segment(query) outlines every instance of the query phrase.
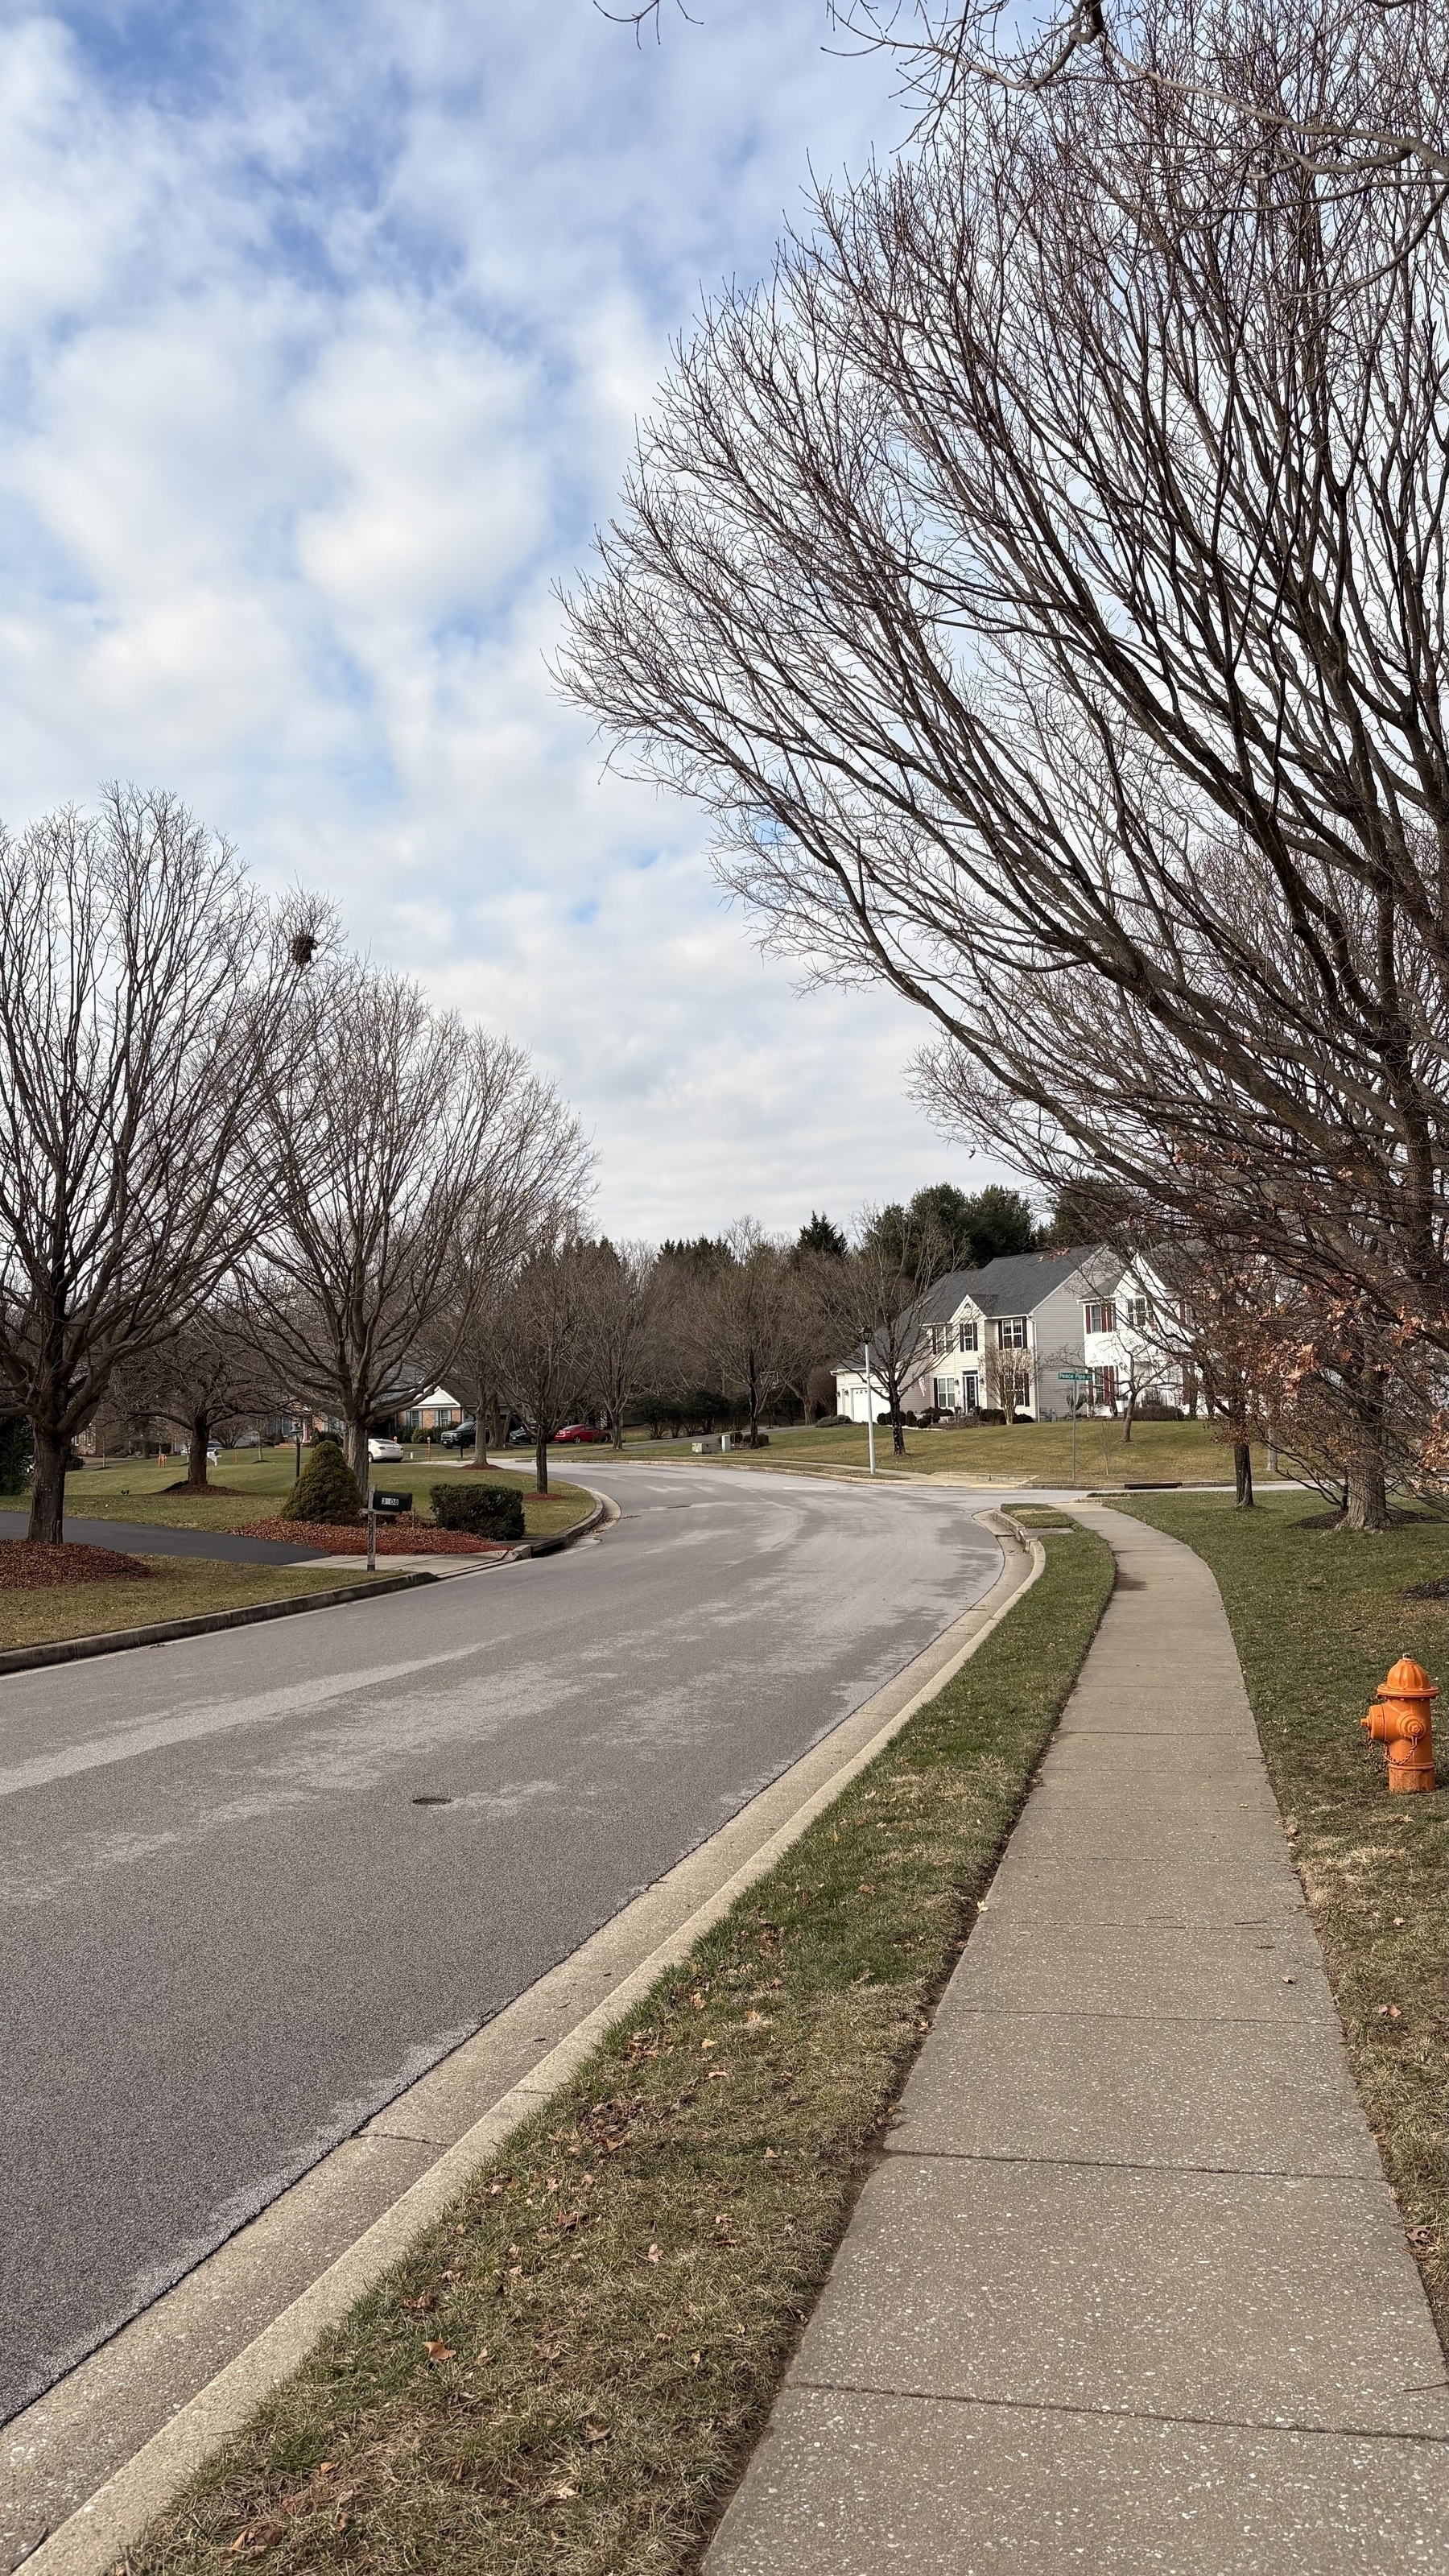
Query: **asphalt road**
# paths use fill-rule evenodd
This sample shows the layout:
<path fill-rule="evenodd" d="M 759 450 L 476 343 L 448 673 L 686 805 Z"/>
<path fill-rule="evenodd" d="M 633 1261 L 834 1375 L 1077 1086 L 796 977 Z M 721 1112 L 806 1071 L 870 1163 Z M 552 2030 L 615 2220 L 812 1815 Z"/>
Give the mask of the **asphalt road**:
<path fill-rule="evenodd" d="M 972 1517 L 982 1497 L 597 1463 L 626 1517 L 574 1551 L 361 1606 L 0 1680 L 0 2051 L 0 2421 L 40 2392 L 657 1877 L 918 1653 L 996 1579 L 1000 1551 Z"/>

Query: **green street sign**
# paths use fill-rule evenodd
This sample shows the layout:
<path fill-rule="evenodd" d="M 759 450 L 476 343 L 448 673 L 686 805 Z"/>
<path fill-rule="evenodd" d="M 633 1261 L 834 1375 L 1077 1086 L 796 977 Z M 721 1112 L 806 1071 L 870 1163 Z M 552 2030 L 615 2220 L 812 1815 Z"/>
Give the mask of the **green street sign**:
<path fill-rule="evenodd" d="M 1092 1375 L 1091 1370 L 1060 1370 L 1057 1374 L 1060 1383 L 1091 1383 Z"/>

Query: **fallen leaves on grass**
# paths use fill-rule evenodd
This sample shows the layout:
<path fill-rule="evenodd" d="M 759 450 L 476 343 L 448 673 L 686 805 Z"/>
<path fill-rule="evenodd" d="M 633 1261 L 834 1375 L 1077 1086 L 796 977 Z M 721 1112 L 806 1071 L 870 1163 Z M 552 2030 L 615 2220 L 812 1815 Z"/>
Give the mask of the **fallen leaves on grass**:
<path fill-rule="evenodd" d="M 0 1589 L 33 1590 L 68 1585 L 152 1580 L 154 1569 L 138 1557 L 107 1548 L 66 1541 L 54 1544 L 27 1540 L 0 1540 Z"/>
<path fill-rule="evenodd" d="M 466 1532 L 441 1529 L 431 1522 L 400 1515 L 396 1521 L 376 1528 L 377 1555 L 458 1554 L 502 1557 L 511 1551 L 503 1544 L 478 1538 Z M 365 1555 L 367 1547 L 366 1521 L 337 1525 L 270 1518 L 246 1523 L 246 1535 L 296 1546 L 315 1547 L 334 1555 Z"/>

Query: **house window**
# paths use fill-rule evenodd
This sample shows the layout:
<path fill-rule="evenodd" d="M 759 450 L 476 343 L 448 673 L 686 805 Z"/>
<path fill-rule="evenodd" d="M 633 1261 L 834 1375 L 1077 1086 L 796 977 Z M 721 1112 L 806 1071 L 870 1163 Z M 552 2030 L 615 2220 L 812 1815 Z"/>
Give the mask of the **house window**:
<path fill-rule="evenodd" d="M 1087 1303 L 1084 1310 L 1085 1330 L 1088 1335 L 1112 1333 L 1117 1329 L 1117 1309 L 1115 1303 L 1109 1302 Z"/>
<path fill-rule="evenodd" d="M 1143 1295 L 1124 1300 L 1123 1313 L 1126 1324 L 1133 1329 L 1143 1329 L 1149 1325 L 1152 1319 L 1151 1302 Z"/>
<path fill-rule="evenodd" d="M 976 1352 L 979 1348 L 977 1323 L 973 1320 L 963 1320 L 959 1327 L 959 1347 L 962 1352 Z"/>
<path fill-rule="evenodd" d="M 1094 1403 L 1114 1404 L 1117 1399 L 1117 1372 L 1114 1365 L 1109 1364 L 1092 1369 Z"/>
<path fill-rule="evenodd" d="M 1001 1348 L 1025 1348 L 1027 1344 L 1027 1320 L 1024 1316 L 1001 1318 L 997 1323 L 997 1345 Z"/>
<path fill-rule="evenodd" d="M 957 1379 L 937 1377 L 933 1381 L 933 1406 L 935 1410 L 955 1412 L 958 1404 L 959 1386 Z"/>
<path fill-rule="evenodd" d="M 952 1348 L 952 1333 L 950 1323 L 931 1327 L 930 1341 L 932 1356 L 939 1357 L 949 1354 Z"/>

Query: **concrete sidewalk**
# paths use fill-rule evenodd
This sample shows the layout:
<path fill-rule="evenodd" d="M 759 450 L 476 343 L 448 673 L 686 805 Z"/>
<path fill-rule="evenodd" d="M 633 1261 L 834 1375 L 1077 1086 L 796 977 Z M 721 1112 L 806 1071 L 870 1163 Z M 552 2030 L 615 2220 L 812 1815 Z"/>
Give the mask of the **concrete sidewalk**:
<path fill-rule="evenodd" d="M 706 2560 L 707 2576 L 875 2576 L 888 2564 L 929 2576 L 1375 2576 L 1444 2565 L 1449 2545 L 1449 2393 L 1443 2354 L 1345 2061 L 1333 2004 L 1270 1788 L 1220 1597 L 1207 1566 L 1176 1542 L 1111 1510 L 1079 1509 L 1116 1549 L 1120 1584 L 846 2238 L 766 2431 Z"/>

